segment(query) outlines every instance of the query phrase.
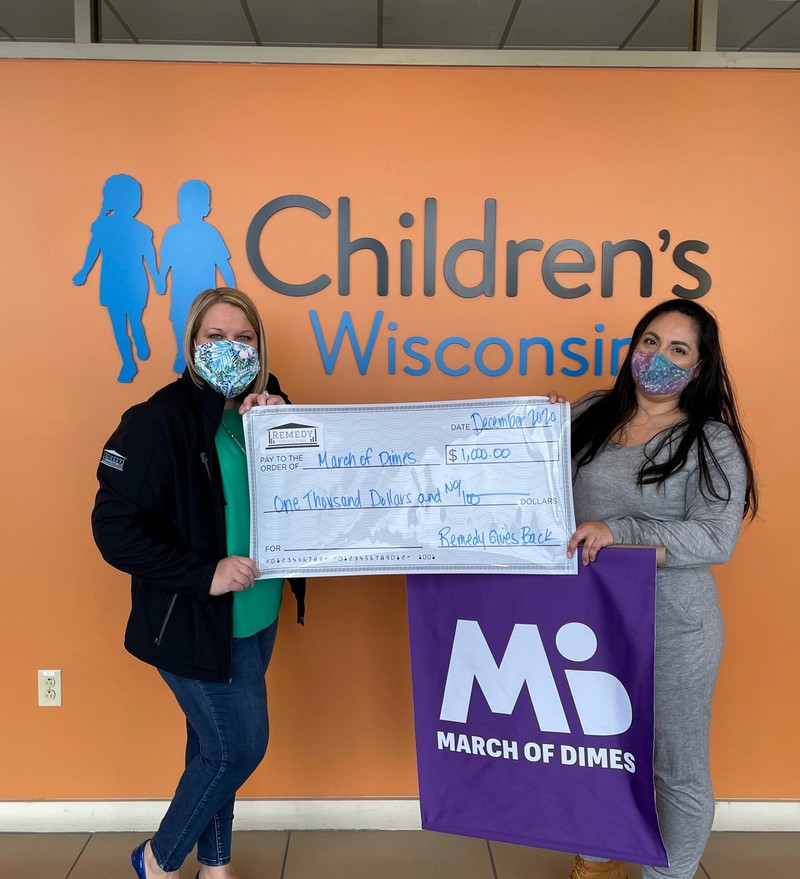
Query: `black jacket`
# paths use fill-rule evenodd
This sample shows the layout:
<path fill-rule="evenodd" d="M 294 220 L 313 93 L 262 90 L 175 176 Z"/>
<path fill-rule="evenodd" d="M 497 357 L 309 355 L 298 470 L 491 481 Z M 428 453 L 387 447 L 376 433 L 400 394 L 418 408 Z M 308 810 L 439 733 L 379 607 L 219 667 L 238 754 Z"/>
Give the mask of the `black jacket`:
<path fill-rule="evenodd" d="M 99 488 L 92 517 L 93 536 L 106 562 L 132 576 L 132 607 L 125 635 L 125 648 L 138 658 L 168 672 L 200 680 L 225 681 L 231 677 L 233 595 L 209 596 L 209 590 L 218 561 L 227 556 L 223 488 L 214 437 L 221 421 L 225 398 L 207 386 L 197 387 L 186 371 L 181 378 L 155 393 L 149 400 L 128 410 L 105 446 L 98 469 Z M 291 581 L 298 603 L 298 621 L 302 623 L 305 580 Z M 266 392 L 285 397 L 276 378 L 270 374 Z"/>

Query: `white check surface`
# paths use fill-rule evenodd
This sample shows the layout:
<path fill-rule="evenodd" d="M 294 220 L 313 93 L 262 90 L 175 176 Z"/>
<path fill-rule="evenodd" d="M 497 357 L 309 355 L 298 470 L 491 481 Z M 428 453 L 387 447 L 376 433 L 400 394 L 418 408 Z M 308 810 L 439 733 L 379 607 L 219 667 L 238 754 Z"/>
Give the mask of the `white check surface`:
<path fill-rule="evenodd" d="M 566 544 L 575 527 L 571 485 L 569 404 L 549 404 L 546 398 L 516 397 L 424 403 L 327 406 L 268 406 L 253 408 L 244 418 L 251 505 L 251 554 L 264 577 L 352 575 L 368 573 L 470 572 L 575 574 L 576 560 L 566 560 Z"/>

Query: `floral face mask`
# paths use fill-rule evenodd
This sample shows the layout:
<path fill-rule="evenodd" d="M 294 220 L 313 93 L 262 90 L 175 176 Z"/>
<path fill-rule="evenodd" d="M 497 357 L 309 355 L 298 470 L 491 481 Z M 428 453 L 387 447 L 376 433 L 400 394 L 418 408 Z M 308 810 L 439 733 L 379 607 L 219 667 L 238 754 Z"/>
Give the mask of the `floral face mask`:
<path fill-rule="evenodd" d="M 260 367 L 258 351 L 251 346 L 237 341 L 216 340 L 196 346 L 194 357 L 195 367 L 202 378 L 216 391 L 228 398 L 235 397 L 242 393 L 258 374 Z"/>
<path fill-rule="evenodd" d="M 659 352 L 654 353 L 648 351 L 636 350 L 633 354 L 631 364 L 632 376 L 637 386 L 645 393 L 653 395 L 662 395 L 673 394 L 682 392 L 692 379 L 700 363 L 688 369 L 681 368 Z"/>

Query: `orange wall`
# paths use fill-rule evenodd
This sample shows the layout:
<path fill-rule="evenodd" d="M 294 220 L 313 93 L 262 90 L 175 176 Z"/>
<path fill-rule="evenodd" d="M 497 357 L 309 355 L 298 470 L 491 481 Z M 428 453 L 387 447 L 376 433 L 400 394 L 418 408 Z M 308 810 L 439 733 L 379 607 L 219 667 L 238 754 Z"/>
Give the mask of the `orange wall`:
<path fill-rule="evenodd" d="M 255 297 L 269 328 L 272 367 L 297 402 L 420 400 L 560 391 L 572 398 L 608 382 L 608 374 L 567 377 L 558 370 L 570 364 L 557 354 L 554 376 L 545 376 L 541 356 L 533 355 L 528 376 L 514 368 L 494 379 L 473 369 L 462 377 L 387 375 L 385 340 L 364 377 L 345 354 L 326 376 L 311 329 L 309 311 L 316 310 L 329 337 L 345 309 L 365 328 L 380 308 L 399 325 L 395 337 L 461 335 L 474 345 L 486 336 L 568 338 L 625 337 L 639 315 L 678 283 L 693 284 L 671 261 L 675 242 L 696 237 L 710 244 L 708 254 L 692 256 L 714 279 L 702 302 L 716 312 L 755 450 L 764 512 L 744 533 L 734 559 L 718 576 L 729 636 L 714 709 L 713 765 L 716 793 L 721 798 L 799 798 L 800 772 L 796 758 L 799 583 L 791 555 L 800 479 L 792 453 L 798 426 L 796 219 L 800 197 L 798 72 L 612 70 L 386 69 L 2 60 L 3 122 L 0 213 L 5 427 L 0 443 L 4 487 L 3 634 L 0 648 L 5 714 L 1 799 L 164 797 L 171 793 L 182 752 L 180 715 L 156 674 L 124 653 L 121 643 L 128 602 L 128 580 L 99 559 L 88 529 L 99 451 L 122 411 L 171 379 L 173 347 L 167 300 L 151 292 L 144 318 L 153 353 L 130 386 L 116 383 L 118 362 L 106 310 L 98 305 L 98 265 L 83 288 L 74 287 L 107 176 L 124 171 L 143 183 L 142 220 L 160 237 L 176 217 L 176 189 L 186 178 L 203 178 L 213 187 L 211 222 L 225 234 L 239 285 Z M 244 790 L 250 797 L 405 796 L 416 794 L 404 591 L 401 577 L 313 581 L 306 629 L 294 627 L 288 600 L 270 679 L 273 734 L 270 755 Z M 569 301 L 547 292 L 540 273 L 542 253 L 523 257 L 519 297 L 506 298 L 503 241 L 527 237 L 581 239 L 599 256 L 603 240 L 641 239 L 654 253 L 654 299 L 640 299 L 635 257 L 620 258 L 612 298 L 600 297 L 600 266 L 585 277 L 561 275 L 565 285 L 589 280 L 591 293 Z M 421 296 L 423 201 L 437 197 L 439 256 L 456 239 L 481 236 L 484 198 L 498 203 L 498 288 L 495 298 L 461 299 L 446 288 L 439 265 L 436 297 Z M 245 254 L 246 227 L 261 204 L 290 192 L 314 196 L 333 208 L 329 220 L 288 211 L 266 228 L 264 255 L 275 272 L 299 281 L 327 271 L 335 280 L 325 292 L 300 300 L 269 291 L 254 277 Z M 390 296 L 377 299 L 373 256 L 354 256 L 351 296 L 336 295 L 336 215 L 338 196 L 351 198 L 353 235 L 374 235 L 390 247 Z M 64 704 L 60 710 L 36 707 L 35 670 L 62 668 Z M 404 233 L 415 240 L 414 294 L 401 300 L 397 256 Z M 465 282 L 474 283 L 480 267 L 473 253 L 459 267 Z M 418 219 L 408 234 L 397 223 L 406 209 Z M 662 227 L 673 236 L 667 252 L 658 252 Z M 460 363 L 464 353 L 450 348 L 448 361 Z"/>

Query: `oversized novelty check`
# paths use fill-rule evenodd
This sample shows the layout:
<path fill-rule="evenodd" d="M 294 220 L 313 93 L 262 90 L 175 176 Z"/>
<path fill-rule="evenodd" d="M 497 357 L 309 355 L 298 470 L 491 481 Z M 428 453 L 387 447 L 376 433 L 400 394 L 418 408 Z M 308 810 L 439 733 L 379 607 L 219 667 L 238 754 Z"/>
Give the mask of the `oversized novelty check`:
<path fill-rule="evenodd" d="M 566 559 L 566 544 L 575 527 L 572 501 L 568 404 L 549 404 L 546 398 L 517 397 L 428 403 L 324 406 L 265 406 L 252 409 L 244 418 L 251 503 L 251 555 L 264 577 L 314 576 L 421 572 L 576 573 L 576 561 Z"/>

